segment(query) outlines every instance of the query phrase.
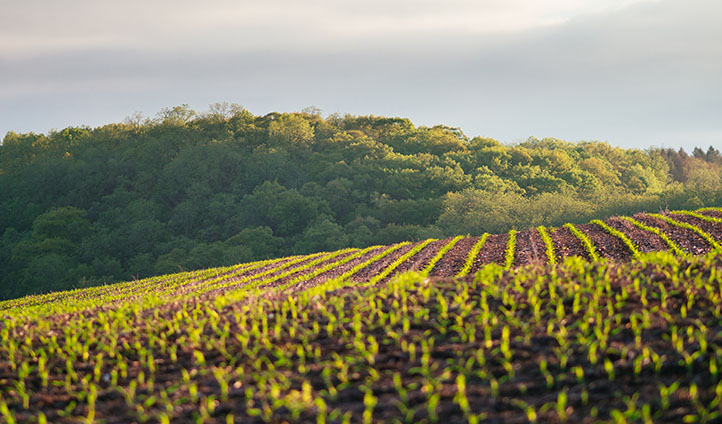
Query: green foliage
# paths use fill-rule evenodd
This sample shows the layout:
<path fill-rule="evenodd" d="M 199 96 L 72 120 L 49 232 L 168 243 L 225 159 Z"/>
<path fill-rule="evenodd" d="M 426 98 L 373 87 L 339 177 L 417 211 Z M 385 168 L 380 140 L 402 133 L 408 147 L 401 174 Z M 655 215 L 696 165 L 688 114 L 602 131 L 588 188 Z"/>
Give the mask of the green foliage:
<path fill-rule="evenodd" d="M 336 115 L 323 118 L 317 110 L 256 116 L 237 105 L 213 104 L 208 112 L 198 113 L 184 105 L 163 109 L 153 120 L 138 116 L 97 128 L 71 127 L 44 134 L 6 134 L 0 147 L 0 298 L 148 276 L 154 274 L 308 252 L 449 237 L 463 234 L 504 233 L 508 230 L 586 222 L 593 218 L 670 208 L 683 209 L 722 205 L 722 161 L 717 150 L 695 150 L 693 155 L 667 149 L 625 150 L 598 142 L 569 143 L 554 139 L 531 139 L 517 145 L 504 145 L 488 138 L 468 138 L 460 129 L 443 126 L 417 127 L 406 118 Z M 33 276 L 41 268 L 58 279 L 46 282 Z"/>

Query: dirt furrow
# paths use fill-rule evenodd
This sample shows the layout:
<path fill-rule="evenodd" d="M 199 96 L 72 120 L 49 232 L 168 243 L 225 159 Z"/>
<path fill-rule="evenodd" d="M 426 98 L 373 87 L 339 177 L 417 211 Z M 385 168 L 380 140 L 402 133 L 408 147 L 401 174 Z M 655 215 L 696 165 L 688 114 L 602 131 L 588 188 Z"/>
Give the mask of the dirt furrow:
<path fill-rule="evenodd" d="M 537 230 L 535 229 L 531 229 L 524 231 L 517 232 L 517 240 L 515 252 L 514 265 L 525 265 L 533 263 L 542 263 L 546 262 L 545 251 L 545 246 Z"/>
<path fill-rule="evenodd" d="M 458 242 L 452 249 L 447 252 L 431 271 L 430 276 L 448 277 L 456 275 L 463 267 L 471 250 L 480 238 L 478 237 L 465 237 Z"/>
<path fill-rule="evenodd" d="M 627 237 L 631 239 L 641 252 L 664 251 L 668 250 L 669 248 L 665 242 L 657 235 L 637 227 L 628 221 L 615 217 L 607 219 L 606 223 L 610 226 L 624 233 Z"/>
<path fill-rule="evenodd" d="M 677 221 L 685 222 L 695 226 L 699 228 L 711 236 L 714 240 L 718 241 L 722 241 L 722 224 L 712 222 L 690 216 L 682 214 L 676 214 L 672 213 L 667 215 L 669 217 Z"/>
<path fill-rule="evenodd" d="M 470 272 L 472 275 L 483 266 L 490 263 L 496 263 L 500 265 L 504 265 L 504 256 L 508 235 L 509 234 L 500 234 L 490 235 L 475 260 Z"/>
<path fill-rule="evenodd" d="M 710 210 L 706 211 L 700 211 L 697 213 L 711 217 L 722 219 L 722 211 Z"/>
<path fill-rule="evenodd" d="M 369 280 L 382 271 L 391 264 L 398 258 L 402 256 L 420 242 L 415 243 L 411 243 L 398 249 L 380 260 L 373 263 L 362 269 L 350 278 L 352 281 L 359 282 L 364 282 Z"/>
<path fill-rule="evenodd" d="M 238 285 L 225 286 L 208 292 L 208 293 L 203 294 L 211 297 L 215 297 L 236 289 L 241 288 L 247 285 L 252 284 L 256 281 L 278 278 L 278 279 L 264 285 L 263 287 L 271 287 L 282 284 L 291 280 L 292 279 L 309 272 L 315 267 L 319 266 L 321 267 L 329 263 L 339 260 L 356 252 L 357 251 L 350 251 L 340 255 L 328 258 L 310 268 L 294 271 L 295 270 L 302 267 L 310 262 L 320 259 L 323 256 L 317 256 L 293 265 L 276 272 L 266 275 L 258 279 L 259 280 L 254 279 Z M 288 272 L 292 272 L 292 273 L 281 278 L 277 277 Z"/>
<path fill-rule="evenodd" d="M 572 234 L 568 228 L 561 227 L 552 231 L 548 229 L 553 242 L 556 257 L 558 262 L 562 261 L 564 257 L 571 256 L 579 256 L 583 258 L 589 259 L 584 247 L 579 239 Z"/>
<path fill-rule="evenodd" d="M 618 238 L 607 233 L 597 225 L 593 224 L 578 225 L 579 229 L 588 235 L 596 249 L 600 257 L 609 258 L 615 260 L 627 260 L 631 258 L 632 254 L 625 244 Z"/>
<path fill-rule="evenodd" d="M 634 218 L 647 225 L 659 228 L 671 239 L 679 245 L 684 251 L 695 255 L 702 254 L 710 250 L 709 244 L 701 237 L 693 231 L 671 225 L 662 220 L 650 216 L 646 214 L 636 214 Z"/>
<path fill-rule="evenodd" d="M 346 263 L 331 269 L 309 280 L 305 280 L 300 282 L 294 286 L 289 288 L 288 291 L 295 292 L 305 290 L 323 283 L 331 279 L 339 277 L 354 267 L 368 260 L 389 247 L 387 246 L 383 246 L 371 250 L 357 257 Z M 308 272 L 313 272 L 313 269 L 305 271 Z M 319 265 L 320 267 L 324 265 Z"/>
<path fill-rule="evenodd" d="M 406 271 L 422 271 L 438 252 L 443 247 L 453 239 L 448 237 L 447 239 L 439 240 L 432 242 L 399 266 L 396 269 L 392 274 L 393 275 Z"/>

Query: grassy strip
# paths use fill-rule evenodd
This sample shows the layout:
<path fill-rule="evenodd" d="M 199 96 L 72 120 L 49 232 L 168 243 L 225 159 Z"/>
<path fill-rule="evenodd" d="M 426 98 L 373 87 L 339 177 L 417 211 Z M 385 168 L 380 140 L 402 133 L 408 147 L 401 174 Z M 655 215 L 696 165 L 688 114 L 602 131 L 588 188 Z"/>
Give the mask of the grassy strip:
<path fill-rule="evenodd" d="M 464 236 L 457 236 L 444 246 L 439 251 L 436 256 L 432 259 L 422 272 L 423 275 L 428 276 L 438 262 L 442 259 L 444 255 L 456 245 Z"/>
<path fill-rule="evenodd" d="M 311 272 L 294 278 L 289 282 L 274 288 L 279 292 L 284 290 L 300 282 L 308 280 L 345 264 L 381 246 L 372 246 L 359 251 L 340 260 L 330 263 Z"/>
<path fill-rule="evenodd" d="M 434 239 L 427 239 L 417 245 L 400 257 L 387 267 L 380 273 L 376 275 L 366 283 L 362 285 L 374 285 L 378 282 L 382 280 L 389 275 L 399 266 L 417 253 L 433 241 L 437 241 Z"/>
<path fill-rule="evenodd" d="M 557 263 L 552 239 L 547 232 L 545 227 L 543 225 L 536 228 L 546 248 L 545 252 L 548 260 L 548 263 L 553 265 Z"/>
<path fill-rule="evenodd" d="M 469 273 L 478 254 L 485 243 L 490 233 L 484 233 L 470 251 L 463 268 L 457 273 L 455 277 L 457 278 L 465 276 Z"/>
<path fill-rule="evenodd" d="M 658 236 L 666 243 L 670 250 L 673 254 L 681 256 L 685 255 L 685 252 L 681 249 L 679 245 L 672 240 L 661 230 L 659 228 L 648 226 L 630 217 L 623 216 L 619 218 L 626 220 L 637 227 L 641 229 L 652 233 Z"/>
<path fill-rule="evenodd" d="M 722 213 L 722 207 L 707 207 L 699 209 L 698 208 L 697 212 L 714 211 Z"/>
<path fill-rule="evenodd" d="M 622 232 L 611 227 L 601 220 L 596 219 L 589 222 L 596 225 L 609 234 L 620 239 L 623 242 L 633 255 L 634 258 L 639 258 L 640 252 L 638 248 L 634 243 L 627 235 Z"/>
<path fill-rule="evenodd" d="M 722 249 L 722 246 L 716 241 L 707 233 L 701 229 L 691 224 L 685 222 L 677 221 L 673 219 L 663 215 L 657 214 L 650 214 L 648 215 L 664 221 L 669 224 L 674 226 L 692 231 L 696 233 L 711 245 L 713 249 Z"/>
<path fill-rule="evenodd" d="M 504 268 L 509 269 L 513 266 L 514 262 L 514 258 L 516 243 L 516 235 L 517 231 L 512 229 L 508 234 L 507 244 L 505 254 L 505 263 Z"/>
<path fill-rule="evenodd" d="M 714 217 L 706 216 L 695 212 L 689 211 L 679 210 L 681 211 L 675 211 L 671 213 L 689 216 L 709 222 L 716 223 L 722 223 L 722 219 Z"/>
<path fill-rule="evenodd" d="M 590 259 L 594 262 L 601 260 L 590 238 L 584 233 L 571 223 L 568 223 L 563 226 L 566 228 L 576 237 L 581 241 L 585 248 Z"/>

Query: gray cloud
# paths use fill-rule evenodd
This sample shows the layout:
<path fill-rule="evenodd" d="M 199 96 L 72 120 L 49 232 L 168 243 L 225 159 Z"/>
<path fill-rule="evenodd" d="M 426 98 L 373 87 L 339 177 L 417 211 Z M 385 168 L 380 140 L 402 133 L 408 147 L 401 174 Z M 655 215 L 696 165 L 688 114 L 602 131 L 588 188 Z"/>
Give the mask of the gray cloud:
<path fill-rule="evenodd" d="M 174 11 L 151 32 L 143 31 L 152 19 L 131 20 L 129 26 L 141 32 L 135 35 L 115 28 L 98 32 L 97 42 L 83 40 L 82 28 L 51 49 L 17 52 L 0 44 L 0 131 L 43 131 L 49 128 L 116 121 L 138 109 L 151 115 L 163 107 L 186 102 L 201 110 L 211 103 L 224 100 L 241 103 L 254 113 L 294 110 L 313 104 L 329 112 L 407 116 L 418 124 L 433 125 L 439 123 L 461 127 L 467 134 L 488 136 L 512 142 L 534 135 L 570 139 L 600 139 L 629 147 L 722 145 L 722 100 L 722 27 L 722 4 L 700 1 L 617 2 L 616 7 L 584 14 L 570 2 L 559 1 L 555 13 L 523 15 L 527 22 L 508 31 L 473 30 L 469 16 L 439 8 L 440 2 L 428 2 L 413 10 L 410 2 L 395 2 L 382 14 L 380 1 L 363 10 L 348 1 L 328 11 L 325 2 L 307 2 L 308 10 L 289 7 L 278 19 L 289 28 L 284 32 L 278 22 L 271 29 L 259 30 L 280 3 L 250 13 L 241 29 L 228 24 L 237 14 L 220 19 L 213 10 L 199 10 L 194 22 L 184 23 L 190 15 Z M 513 16 L 525 2 L 520 0 L 513 6 L 473 10 L 467 15 Z M 405 11 L 417 11 L 398 21 L 400 30 L 393 30 L 394 17 Z M 425 27 L 429 14 L 445 12 L 436 24 Z M 218 29 L 209 28 L 208 22 L 218 23 Z M 131 1 L 128 14 L 136 10 Z M 325 14 L 313 20 L 313 13 Z M 151 17 L 161 10 L 150 10 Z"/>

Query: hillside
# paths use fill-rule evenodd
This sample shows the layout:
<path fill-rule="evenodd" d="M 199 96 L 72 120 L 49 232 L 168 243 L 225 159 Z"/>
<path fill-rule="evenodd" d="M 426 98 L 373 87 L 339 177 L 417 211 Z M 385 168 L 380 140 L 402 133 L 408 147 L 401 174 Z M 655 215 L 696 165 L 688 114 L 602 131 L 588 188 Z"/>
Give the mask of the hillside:
<path fill-rule="evenodd" d="M 95 128 L 71 127 L 43 134 L 9 132 L 0 143 L 0 287 L 0 299 L 103 284 L 177 272 L 301 254 L 469 234 L 496 234 L 543 225 L 582 224 L 596 218 L 669 209 L 691 209 L 722 204 L 722 155 L 713 147 L 688 152 L 653 148 L 647 150 L 621 149 L 597 140 L 573 143 L 551 138 L 529 140 L 510 146 L 488 138 L 467 136 L 459 128 L 417 126 L 405 118 L 370 116 L 332 115 L 324 118 L 316 111 L 256 116 L 239 107 L 220 105 L 200 114 L 182 106 L 164 110 L 154 119 L 132 119 Z"/>
<path fill-rule="evenodd" d="M 722 275 L 722 208 L 707 208 L 692 212 L 682 211 L 611 218 L 582 225 L 398 244 L 303 255 L 170 275 L 93 288 L 26 297 L 0 303 L 0 412 L 6 422 L 217 422 L 354 421 L 449 422 L 610 421 L 700 422 L 719 420 L 722 397 L 720 322 Z"/>

